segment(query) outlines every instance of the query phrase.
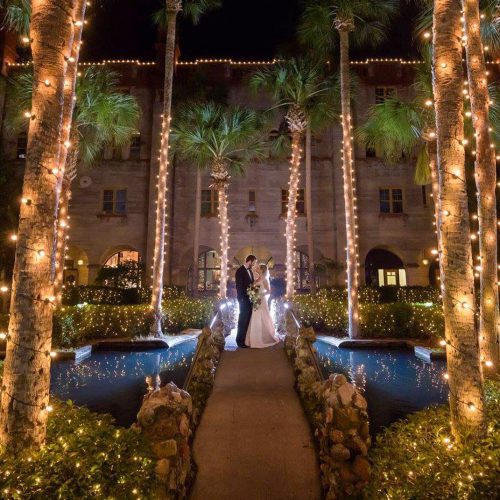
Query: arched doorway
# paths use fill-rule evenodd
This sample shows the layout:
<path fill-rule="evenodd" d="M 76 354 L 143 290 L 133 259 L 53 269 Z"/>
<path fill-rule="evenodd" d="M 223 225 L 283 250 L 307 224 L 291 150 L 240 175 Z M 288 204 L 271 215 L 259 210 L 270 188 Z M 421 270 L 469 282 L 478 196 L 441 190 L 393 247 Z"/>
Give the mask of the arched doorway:
<path fill-rule="evenodd" d="M 65 287 L 74 286 L 81 286 L 88 285 L 89 273 L 88 267 L 89 263 L 87 255 L 85 251 L 77 247 L 71 246 L 67 252 L 65 260 L 63 281 Z"/>
<path fill-rule="evenodd" d="M 198 275 L 197 286 L 199 292 L 215 292 L 219 290 L 220 278 L 220 258 L 218 253 L 214 250 L 209 250 L 199 254 L 198 263 Z M 188 275 L 188 287 L 191 291 L 193 281 L 192 278 L 192 274 L 193 270 L 191 265 Z"/>
<path fill-rule="evenodd" d="M 97 277 L 97 281 L 100 285 L 126 289 L 129 288 L 140 288 L 142 284 L 142 275 L 143 267 L 140 253 L 132 248 L 123 248 L 121 249 L 113 249 L 107 253 L 102 267 Z"/>
<path fill-rule="evenodd" d="M 256 246 L 248 246 L 242 248 L 236 253 L 234 257 L 234 261 L 235 265 L 239 266 L 244 264 L 246 257 L 251 254 L 256 256 L 258 263 L 262 263 L 267 265 L 269 269 L 273 269 L 275 264 L 271 253 L 266 247 Z"/>
<path fill-rule="evenodd" d="M 365 261 L 365 282 L 367 286 L 407 286 L 406 270 L 402 261 L 397 255 L 387 250 L 378 248 L 370 250 L 367 255 Z"/>

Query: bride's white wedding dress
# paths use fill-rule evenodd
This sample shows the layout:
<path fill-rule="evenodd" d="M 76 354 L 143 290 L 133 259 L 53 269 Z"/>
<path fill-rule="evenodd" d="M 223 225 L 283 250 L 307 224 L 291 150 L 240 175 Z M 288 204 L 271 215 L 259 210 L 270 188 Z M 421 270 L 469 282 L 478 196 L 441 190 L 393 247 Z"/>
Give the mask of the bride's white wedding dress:
<path fill-rule="evenodd" d="M 272 346 L 278 343 L 279 339 L 276 334 L 274 324 L 270 313 L 267 299 L 270 292 L 270 285 L 268 279 L 264 279 L 256 284 L 260 285 L 259 293 L 261 296 L 261 302 L 258 308 L 253 310 L 246 336 L 245 345 L 252 348 L 264 348 Z"/>

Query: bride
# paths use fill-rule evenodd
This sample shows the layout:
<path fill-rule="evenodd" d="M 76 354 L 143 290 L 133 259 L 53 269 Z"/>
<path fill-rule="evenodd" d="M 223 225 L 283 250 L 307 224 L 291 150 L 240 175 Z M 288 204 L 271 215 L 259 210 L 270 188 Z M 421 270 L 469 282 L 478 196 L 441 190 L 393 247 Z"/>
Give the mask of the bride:
<path fill-rule="evenodd" d="M 278 343 L 279 339 L 276 334 L 274 324 L 270 313 L 267 299 L 271 291 L 270 286 L 268 269 L 266 265 L 262 264 L 259 266 L 260 274 L 253 286 L 259 286 L 259 293 L 261 297 L 261 302 L 257 309 L 253 310 L 246 336 L 245 345 L 252 348 L 263 348 L 272 346 Z"/>

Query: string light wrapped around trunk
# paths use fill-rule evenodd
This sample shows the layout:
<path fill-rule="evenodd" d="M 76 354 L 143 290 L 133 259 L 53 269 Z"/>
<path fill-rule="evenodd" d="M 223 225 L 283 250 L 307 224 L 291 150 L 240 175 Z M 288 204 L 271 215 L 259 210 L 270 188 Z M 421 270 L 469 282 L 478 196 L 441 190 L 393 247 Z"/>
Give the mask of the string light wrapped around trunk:
<path fill-rule="evenodd" d="M 152 335 L 157 337 L 162 335 L 162 304 L 166 247 L 168 243 L 167 220 L 168 185 L 169 175 L 169 142 L 170 134 L 173 75 L 175 60 L 176 16 L 182 11 L 182 0 L 166 0 L 167 12 L 167 36 L 165 62 L 165 74 L 164 95 L 159 163 L 158 180 L 158 192 L 156 208 L 155 240 L 154 245 L 152 296 L 151 303 L 152 321 L 150 331 Z"/>

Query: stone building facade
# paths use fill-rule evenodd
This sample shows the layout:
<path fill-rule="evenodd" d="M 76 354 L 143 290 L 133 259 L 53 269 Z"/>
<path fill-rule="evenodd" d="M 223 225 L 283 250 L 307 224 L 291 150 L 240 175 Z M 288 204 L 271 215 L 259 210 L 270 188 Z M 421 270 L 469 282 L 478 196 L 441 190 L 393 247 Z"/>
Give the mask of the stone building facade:
<path fill-rule="evenodd" d="M 121 260 L 140 258 L 144 264 L 147 281 L 152 259 L 154 240 L 155 185 L 158 166 L 157 153 L 160 139 L 162 70 L 153 63 L 124 61 L 105 63 L 122 74 L 122 86 L 138 99 L 142 112 L 138 135 L 130 145 L 119 150 L 108 149 L 99 164 L 88 170 L 81 170 L 73 185 L 67 276 L 79 284 L 92 284 L 103 265 L 115 265 Z M 433 224 L 433 205 L 429 187 L 416 186 L 413 180 L 415 158 L 410 158 L 388 166 L 375 153 L 357 144 L 355 154 L 357 189 L 361 281 L 369 284 L 429 285 L 431 252 L 436 245 Z M 289 160 L 269 160 L 248 165 L 244 177 L 234 177 L 229 188 L 230 244 L 230 261 L 234 267 L 242 263 L 246 254 L 255 253 L 261 261 L 268 262 L 273 276 L 278 279 L 284 275 L 285 249 L 283 209 L 288 181 Z M 339 121 L 313 138 L 312 186 L 313 236 L 320 284 L 342 285 L 345 279 L 343 268 L 346 247 L 341 156 L 341 130 Z M 174 158 L 170 190 L 170 257 L 166 274 L 173 284 L 187 286 L 193 257 L 196 181 L 196 168 Z M 203 75 L 206 96 L 223 91 L 229 103 L 265 110 L 271 102 L 264 96 L 253 96 L 246 85 L 246 77 L 259 65 L 229 61 L 199 61 L 177 64 L 175 85 L 182 89 L 194 74 Z M 370 106 L 394 92 L 403 97 L 410 96 L 415 62 L 396 60 L 368 60 L 351 65 L 360 79 L 353 110 L 354 124 L 362 123 Z M 214 194 L 210 192 L 208 172 L 202 172 L 202 217 L 200 237 L 200 289 L 213 290 L 217 288 L 219 231 Z M 306 217 L 300 213 L 297 230 L 297 288 L 308 288 Z M 23 138 L 4 137 L 4 150 L 12 161 L 22 162 Z"/>

